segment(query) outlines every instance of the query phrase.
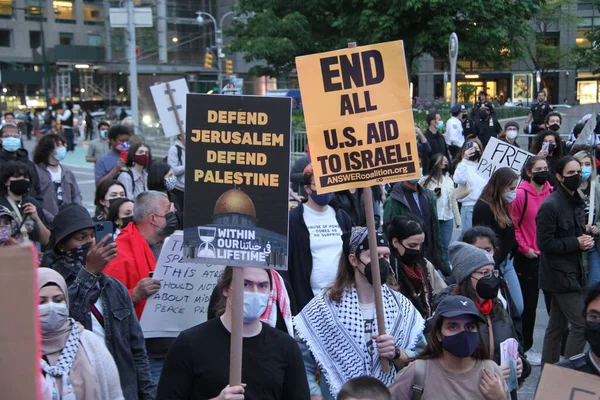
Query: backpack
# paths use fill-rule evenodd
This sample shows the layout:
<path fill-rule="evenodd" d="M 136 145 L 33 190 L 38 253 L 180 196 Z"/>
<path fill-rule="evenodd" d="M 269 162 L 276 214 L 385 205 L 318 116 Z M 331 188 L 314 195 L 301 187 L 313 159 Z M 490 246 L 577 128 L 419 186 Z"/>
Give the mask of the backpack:
<path fill-rule="evenodd" d="M 135 190 L 135 183 L 132 171 L 130 171 L 132 170 L 128 168 L 124 170 L 121 170 L 117 176 L 114 179 L 118 180 L 119 176 L 123 173 L 127 173 L 130 177 L 131 178 L 132 186 L 133 190 Z M 126 194 L 132 197 L 129 198 L 133 199 L 133 193 L 129 193 L 131 194 Z"/>
<path fill-rule="evenodd" d="M 182 158 L 183 148 L 177 145 L 175 145 L 175 146 L 177 150 L 177 154 L 178 162 L 180 166 L 183 166 Z M 164 157 L 163 161 L 166 162 L 167 162 L 168 159 L 168 155 Z"/>
<path fill-rule="evenodd" d="M 415 365 L 415 373 L 413 381 L 412 392 L 413 393 L 412 400 L 421 400 L 424 389 L 426 360 L 419 359 L 414 361 Z M 483 361 L 483 367 L 493 372 L 494 361 L 487 359 Z"/>

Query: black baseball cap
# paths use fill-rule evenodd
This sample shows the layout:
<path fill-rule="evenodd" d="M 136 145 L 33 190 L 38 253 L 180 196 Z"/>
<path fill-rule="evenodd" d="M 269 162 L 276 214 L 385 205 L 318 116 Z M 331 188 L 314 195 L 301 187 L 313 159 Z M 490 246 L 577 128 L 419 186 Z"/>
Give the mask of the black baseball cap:
<path fill-rule="evenodd" d="M 435 311 L 434 317 L 441 316 L 450 318 L 462 315 L 473 315 L 480 323 L 486 323 L 486 320 L 482 316 L 471 299 L 458 295 L 448 295 L 440 302 Z"/>

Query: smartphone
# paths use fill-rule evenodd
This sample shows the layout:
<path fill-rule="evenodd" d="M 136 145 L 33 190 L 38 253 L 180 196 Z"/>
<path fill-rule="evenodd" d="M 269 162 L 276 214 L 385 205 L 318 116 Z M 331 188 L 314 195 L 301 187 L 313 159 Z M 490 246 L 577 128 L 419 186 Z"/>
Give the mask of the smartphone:
<path fill-rule="evenodd" d="M 112 235 L 105 244 L 105 246 L 109 244 L 113 243 L 113 238 L 114 230 L 113 223 L 109 221 L 105 221 L 101 222 L 97 222 L 94 227 L 96 243 L 98 243 L 108 234 Z"/>
<path fill-rule="evenodd" d="M 150 272 L 149 273 L 149 277 L 152 278 L 153 278 L 153 276 L 154 272 L 152 271 Z"/>
<path fill-rule="evenodd" d="M 468 142 L 466 148 L 467 149 L 469 149 L 473 147 L 473 143 L 475 142 L 470 141 L 472 142 Z"/>
<path fill-rule="evenodd" d="M 547 152 L 549 151 L 549 147 L 550 143 L 548 142 L 543 142 L 542 145 L 542 150 Z"/>

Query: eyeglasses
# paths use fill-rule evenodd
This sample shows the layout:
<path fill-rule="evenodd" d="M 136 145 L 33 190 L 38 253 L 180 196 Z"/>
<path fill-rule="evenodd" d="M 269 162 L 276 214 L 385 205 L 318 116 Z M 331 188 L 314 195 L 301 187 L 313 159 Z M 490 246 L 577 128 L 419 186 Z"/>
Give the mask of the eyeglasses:
<path fill-rule="evenodd" d="M 472 274 L 477 274 L 481 275 L 481 278 L 478 279 L 488 279 L 492 277 L 492 276 L 497 277 L 499 276 L 499 271 L 495 269 L 492 270 L 481 271 L 477 271 Z"/>

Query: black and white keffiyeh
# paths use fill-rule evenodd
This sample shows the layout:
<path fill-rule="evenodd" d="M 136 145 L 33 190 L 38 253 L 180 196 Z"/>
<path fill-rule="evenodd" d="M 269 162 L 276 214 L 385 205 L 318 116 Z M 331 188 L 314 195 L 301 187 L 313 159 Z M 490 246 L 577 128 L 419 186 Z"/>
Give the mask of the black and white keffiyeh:
<path fill-rule="evenodd" d="M 346 289 L 341 302 L 337 303 L 330 300 L 325 291 L 318 293 L 293 320 L 296 333 L 299 339 L 306 343 L 327 381 L 331 394 L 335 398 L 343 385 L 352 378 L 368 375 L 377 378 L 387 386 L 392 384 L 396 373 L 393 367 L 387 374 L 383 370 L 380 358 L 375 356 L 372 363 L 365 340 L 363 315 L 360 307 L 356 288 Z M 384 285 L 382 289 L 386 332 L 394 338 L 396 346 L 402 349 L 409 349 L 413 348 L 424 328 L 424 320 L 409 300 Z M 377 335 L 377 322 L 373 326 L 373 335 Z"/>
<path fill-rule="evenodd" d="M 54 366 L 49 365 L 44 359 L 41 359 L 41 366 L 45 373 L 45 379 L 47 384 L 50 389 L 52 396 L 52 400 L 76 400 L 75 392 L 70 379 L 69 374 L 79 347 L 79 330 L 78 325 L 71 317 L 69 319 L 72 325 L 70 333 L 65 345 L 57 362 Z M 62 380 L 62 391 L 59 393 L 56 381 L 59 376 Z"/>

